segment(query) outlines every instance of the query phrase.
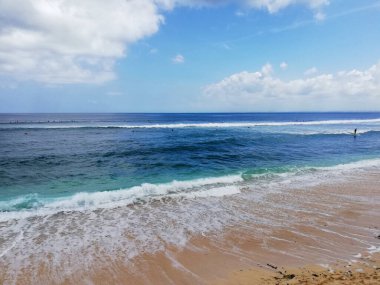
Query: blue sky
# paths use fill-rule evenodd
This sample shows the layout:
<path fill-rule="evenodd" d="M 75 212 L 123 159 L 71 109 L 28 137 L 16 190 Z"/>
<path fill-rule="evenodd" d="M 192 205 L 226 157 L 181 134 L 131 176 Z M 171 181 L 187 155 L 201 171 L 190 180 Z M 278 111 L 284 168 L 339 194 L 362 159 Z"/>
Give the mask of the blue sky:
<path fill-rule="evenodd" d="M 351 111 L 380 110 L 380 1 L 326 0 L 252 0 L 230 1 L 191 0 L 132 0 L 88 1 L 4 0 L 0 5 L 0 112 L 167 112 L 270 111 Z"/>

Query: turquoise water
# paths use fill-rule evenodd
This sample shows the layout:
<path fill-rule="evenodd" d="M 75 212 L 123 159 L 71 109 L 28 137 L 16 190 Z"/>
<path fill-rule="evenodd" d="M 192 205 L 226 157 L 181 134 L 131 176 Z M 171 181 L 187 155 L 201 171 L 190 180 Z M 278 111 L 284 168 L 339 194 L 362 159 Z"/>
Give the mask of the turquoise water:
<path fill-rule="evenodd" d="M 283 113 L 253 114 L 0 114 L 0 211 L 4 213 L 48 208 L 61 209 L 101 205 L 95 199 L 120 205 L 150 196 L 164 195 L 173 193 L 199 191 L 212 185 L 219 189 L 241 180 L 249 181 L 265 175 L 269 182 L 272 176 L 281 173 L 299 173 L 310 172 L 317 168 L 380 158 L 380 113 Z M 351 134 L 356 127 L 359 135 L 355 137 Z M 177 185 L 172 181 L 187 181 Z"/>

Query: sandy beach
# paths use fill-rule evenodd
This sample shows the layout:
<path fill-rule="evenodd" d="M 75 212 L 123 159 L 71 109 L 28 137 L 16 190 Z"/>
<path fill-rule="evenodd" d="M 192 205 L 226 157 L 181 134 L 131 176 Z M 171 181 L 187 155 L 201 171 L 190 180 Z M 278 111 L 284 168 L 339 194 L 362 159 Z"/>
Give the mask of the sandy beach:
<path fill-rule="evenodd" d="M 379 254 L 380 248 L 380 191 L 378 180 L 380 172 L 373 171 L 350 178 L 344 177 L 343 181 L 327 181 L 307 189 L 290 187 L 285 191 L 271 193 L 265 200 L 255 204 L 241 205 L 246 211 L 255 211 L 261 218 L 271 220 L 264 223 L 245 220 L 241 224 L 228 226 L 222 231 L 209 232 L 191 236 L 182 246 L 169 244 L 154 253 L 142 250 L 133 258 L 126 260 L 122 253 L 118 256 L 109 256 L 105 250 L 98 245 L 92 245 L 91 262 L 68 273 L 59 275 L 60 271 L 65 272 L 67 264 L 52 266 L 47 258 L 42 262 L 31 263 L 33 270 L 23 269 L 22 274 L 14 275 L 15 279 L 6 270 L 7 266 L 3 266 L 0 275 L 0 282 L 6 284 L 221 284 L 379 284 L 380 262 Z M 172 204 L 174 200 L 168 199 L 157 203 Z M 134 238 L 125 232 L 125 242 Z"/>
<path fill-rule="evenodd" d="M 251 228 L 248 226 L 228 229 L 222 236 L 205 236 L 193 238 L 185 249 L 168 249 L 165 254 L 140 258 L 139 263 L 142 268 L 147 268 L 144 281 L 138 278 L 133 280 L 130 284 L 230 284 L 373 284 L 380 284 L 380 225 L 378 172 L 367 174 L 339 184 L 326 184 L 305 190 L 295 190 L 279 196 L 274 195 L 273 199 L 279 203 L 299 196 L 299 209 L 287 209 L 289 220 L 284 221 L 286 225 L 277 230 Z M 301 210 L 304 203 L 303 195 L 315 198 L 316 204 L 308 204 L 310 212 Z M 343 202 L 342 197 L 350 197 L 350 202 Z M 279 210 L 276 214 L 283 217 L 285 213 Z M 122 283 L 130 279 L 126 276 Z M 266 235 L 267 231 L 272 233 Z"/>
<path fill-rule="evenodd" d="M 229 228 L 222 234 L 208 235 L 193 237 L 185 248 L 169 248 L 163 253 L 138 257 L 132 268 L 123 268 L 117 282 L 121 284 L 321 284 L 379 284 L 380 270 L 380 257 L 379 253 L 380 239 L 380 225 L 378 173 L 374 172 L 337 184 L 326 184 L 306 189 L 299 189 L 280 194 L 274 194 L 272 198 L 277 203 L 285 203 L 289 199 L 298 199 L 299 208 L 280 209 L 274 213 L 268 208 L 266 215 L 274 215 L 283 220 L 284 225 L 278 229 L 249 227 L 250 225 Z M 104 275 L 94 283 L 101 284 L 108 279 Z M 310 207 L 310 212 L 304 209 Z M 309 200 L 302 196 L 307 195 Z"/>

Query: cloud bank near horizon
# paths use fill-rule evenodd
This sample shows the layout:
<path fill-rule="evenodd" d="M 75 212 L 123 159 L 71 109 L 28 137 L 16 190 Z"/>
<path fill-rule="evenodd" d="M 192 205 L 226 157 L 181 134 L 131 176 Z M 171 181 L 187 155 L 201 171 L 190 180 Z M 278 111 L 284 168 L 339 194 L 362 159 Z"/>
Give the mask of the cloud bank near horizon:
<path fill-rule="evenodd" d="M 252 72 L 245 71 L 231 75 L 218 82 L 208 85 L 203 88 L 203 96 L 201 100 L 204 104 L 210 105 L 221 110 L 225 109 L 254 110 L 268 110 L 268 106 L 273 109 L 285 111 L 300 110 L 333 110 L 337 111 L 349 107 L 353 110 L 362 109 L 373 110 L 380 105 L 380 62 L 372 66 L 365 70 L 359 70 L 341 71 L 334 74 L 319 74 L 315 67 L 305 72 L 305 77 L 286 81 L 276 77 L 272 65 L 268 64 L 264 65 L 260 71 Z"/>
<path fill-rule="evenodd" d="M 2 0 L 0 4 L 0 74 L 19 80 L 31 80 L 51 84 L 102 83 L 116 78 L 114 67 L 116 61 L 126 56 L 128 48 L 131 44 L 156 33 L 164 22 L 164 13 L 179 6 L 195 7 L 214 6 L 233 3 L 249 9 L 265 9 L 270 13 L 274 13 L 291 5 L 303 5 L 308 7 L 316 13 L 321 13 L 321 9 L 330 3 L 326 0 L 227 0 L 223 1 L 205 0 L 112 0 L 105 1 L 97 0 Z"/>

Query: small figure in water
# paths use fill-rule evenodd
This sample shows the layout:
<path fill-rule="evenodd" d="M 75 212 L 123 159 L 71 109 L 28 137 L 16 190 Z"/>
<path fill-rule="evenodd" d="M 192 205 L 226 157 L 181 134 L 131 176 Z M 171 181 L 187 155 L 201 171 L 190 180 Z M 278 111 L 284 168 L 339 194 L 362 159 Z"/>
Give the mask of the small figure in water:
<path fill-rule="evenodd" d="M 355 128 L 354 133 L 355 138 L 357 134 L 357 128 Z"/>

